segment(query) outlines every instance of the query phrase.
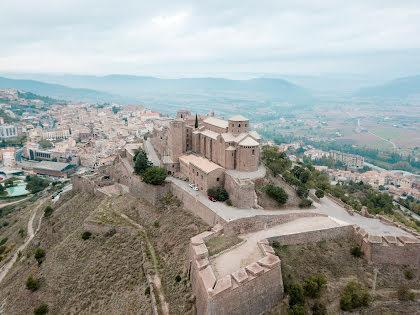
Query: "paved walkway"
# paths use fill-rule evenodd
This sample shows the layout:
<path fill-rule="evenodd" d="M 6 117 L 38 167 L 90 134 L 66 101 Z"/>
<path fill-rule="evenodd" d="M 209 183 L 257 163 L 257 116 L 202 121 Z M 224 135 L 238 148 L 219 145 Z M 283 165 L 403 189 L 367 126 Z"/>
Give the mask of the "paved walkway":
<path fill-rule="evenodd" d="M 155 151 L 153 146 L 150 141 L 150 139 L 148 139 L 144 141 L 144 148 L 146 152 L 148 159 L 156 166 L 161 166 L 161 162 L 158 157 Z"/>
<path fill-rule="evenodd" d="M 393 226 L 385 225 L 377 219 L 372 219 L 366 218 L 356 213 L 352 216 L 348 214 L 346 210 L 327 198 L 322 198 L 320 203 L 314 202 L 315 209 L 310 209 L 298 210 L 294 209 L 288 210 L 271 210 L 249 209 L 240 209 L 228 206 L 224 203 L 220 202 L 211 202 L 204 193 L 194 191 L 189 187 L 189 183 L 172 177 L 168 177 L 167 180 L 174 183 L 193 196 L 199 195 L 198 196 L 199 201 L 206 205 L 222 218 L 228 222 L 236 219 L 261 215 L 279 215 L 289 213 L 310 212 L 321 213 L 349 224 L 356 224 L 362 227 L 370 234 L 377 235 L 405 235 L 410 236 L 410 234 Z"/>
<path fill-rule="evenodd" d="M 339 222 L 328 217 L 305 217 L 267 229 L 247 234 L 242 235 L 239 237 L 247 241 L 243 243 L 243 244 L 222 254 L 211 260 L 212 266 L 217 278 L 219 278 L 232 273 L 239 269 L 244 267 L 254 262 L 263 257 L 263 254 L 258 246 L 257 242 L 265 238 L 282 235 L 298 233 L 341 226 L 346 224 Z"/>
<path fill-rule="evenodd" d="M 264 177 L 266 173 L 266 170 L 263 164 L 261 162 L 260 164 L 257 171 L 253 172 L 242 172 L 235 170 L 226 170 L 226 174 L 227 173 L 233 177 L 240 179 L 255 179 Z"/>

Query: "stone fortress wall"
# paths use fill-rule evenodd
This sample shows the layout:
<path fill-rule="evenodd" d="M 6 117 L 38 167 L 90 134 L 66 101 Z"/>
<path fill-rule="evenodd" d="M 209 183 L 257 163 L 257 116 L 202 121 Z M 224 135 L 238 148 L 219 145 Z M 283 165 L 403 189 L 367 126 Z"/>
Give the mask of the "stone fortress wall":
<path fill-rule="evenodd" d="M 260 250 L 264 253 L 264 257 L 249 265 L 219 279 L 216 278 L 209 260 L 209 254 L 205 242 L 214 237 L 221 235 L 223 228 L 221 225 L 215 225 L 211 231 L 204 232 L 192 238 L 190 244 L 190 259 L 189 272 L 192 288 L 196 296 L 196 305 L 198 314 L 247 314 L 251 315 L 255 314 L 259 314 L 278 303 L 283 297 L 284 291 L 281 272 L 280 259 L 274 255 L 274 249 L 269 245 L 267 240 L 261 240 L 259 243 Z"/>

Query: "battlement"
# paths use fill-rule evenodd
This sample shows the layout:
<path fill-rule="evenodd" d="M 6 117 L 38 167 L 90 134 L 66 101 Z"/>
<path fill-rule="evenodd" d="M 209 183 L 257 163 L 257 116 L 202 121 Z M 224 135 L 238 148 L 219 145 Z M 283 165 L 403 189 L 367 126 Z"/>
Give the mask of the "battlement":
<path fill-rule="evenodd" d="M 258 314 L 263 312 L 278 303 L 283 297 L 283 287 L 281 273 L 280 259 L 274 255 L 274 251 L 266 239 L 259 241 L 258 246 L 263 254 L 263 258 L 218 279 L 215 274 L 211 265 L 208 249 L 204 243 L 214 237 L 221 235 L 223 231 L 223 227 L 219 223 L 210 231 L 204 232 L 191 238 L 190 246 L 191 250 L 190 255 L 190 277 L 193 290 L 196 296 L 197 314 Z M 249 303 L 242 303 L 245 299 Z"/>
<path fill-rule="evenodd" d="M 398 265 L 406 265 L 416 269 L 420 269 L 420 241 L 418 238 L 404 235 L 395 236 L 389 235 L 381 236 L 368 234 L 364 229 L 354 224 L 353 229 L 353 236 L 356 242 L 360 247 L 368 261 L 374 263 L 386 263 Z"/>

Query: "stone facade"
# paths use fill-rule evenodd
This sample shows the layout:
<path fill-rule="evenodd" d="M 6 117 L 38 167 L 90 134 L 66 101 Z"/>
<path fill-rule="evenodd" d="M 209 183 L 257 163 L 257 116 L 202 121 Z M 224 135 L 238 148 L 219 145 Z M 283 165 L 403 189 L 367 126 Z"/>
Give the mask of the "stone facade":
<path fill-rule="evenodd" d="M 225 182 L 224 186 L 229 195 L 230 200 L 232 201 L 232 205 L 238 208 L 257 208 L 257 196 L 255 190 L 255 185 L 253 181 L 249 179 L 240 179 L 233 177 L 227 173 L 225 175 Z"/>
<path fill-rule="evenodd" d="M 196 296 L 196 305 L 198 314 L 219 315 L 243 314 L 247 315 L 260 314 L 277 304 L 283 297 L 284 291 L 281 272 L 280 259 L 274 255 L 274 249 L 269 245 L 267 240 L 260 240 L 259 245 L 264 257 L 224 277 L 217 279 L 209 262 L 209 255 L 205 242 L 210 239 L 219 235 L 222 233 L 222 227 L 217 225 L 210 231 L 204 232 L 192 238 L 190 244 L 190 272 L 189 272 L 192 288 Z"/>

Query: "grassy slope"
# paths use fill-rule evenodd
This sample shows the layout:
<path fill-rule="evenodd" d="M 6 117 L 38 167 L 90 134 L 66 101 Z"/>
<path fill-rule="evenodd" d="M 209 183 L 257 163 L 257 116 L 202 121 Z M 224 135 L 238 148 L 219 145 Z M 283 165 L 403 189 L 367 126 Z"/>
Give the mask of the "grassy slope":
<path fill-rule="evenodd" d="M 165 291 L 166 299 L 169 304 L 171 314 L 187 314 L 191 312 L 194 301 L 192 294 L 190 283 L 187 279 L 187 269 L 189 241 L 191 237 L 210 228 L 202 220 L 194 216 L 183 208 L 179 201 L 174 197 L 169 197 L 165 198 L 155 207 L 149 205 L 145 202 L 134 198 L 128 198 L 125 196 L 115 200 L 115 208 L 125 203 L 126 207 L 121 207 L 123 212 L 128 216 L 146 228 L 149 238 L 155 249 L 160 268 L 160 273 Z M 181 278 L 180 282 L 176 281 L 178 274 Z"/>
<path fill-rule="evenodd" d="M 420 290 L 420 284 L 419 271 L 415 272 L 415 279 L 411 280 L 405 280 L 403 267 L 387 265 L 375 266 L 369 265 L 364 258 L 354 258 L 350 253 L 350 248 L 356 244 L 349 240 L 336 240 L 334 241 L 323 241 L 318 243 L 292 246 L 284 246 L 275 250 L 282 262 L 282 271 L 285 284 L 290 284 L 294 282 L 302 282 L 311 275 L 322 274 L 328 279 L 327 289 L 320 299 L 327 307 L 329 313 L 339 313 L 339 301 L 342 290 L 349 281 L 356 279 L 364 288 L 371 289 L 374 271 L 374 266 L 379 269 L 377 281 L 375 300 L 375 307 L 360 311 L 375 314 L 380 314 L 380 308 L 386 314 L 392 309 L 398 309 L 401 311 L 404 309 L 414 310 L 407 303 L 399 308 L 395 305 L 391 306 L 381 305 L 382 302 L 388 301 L 396 301 L 396 290 L 399 285 L 403 283 L 416 290 Z M 280 310 L 287 311 L 287 300 L 285 300 L 266 314 L 279 314 Z M 316 301 L 306 297 L 307 311 L 310 312 L 308 307 Z"/>
<path fill-rule="evenodd" d="M 142 256 L 141 237 L 131 236 L 124 234 L 116 234 L 110 237 L 103 235 L 98 235 L 86 241 L 81 240 L 83 220 L 102 202 L 101 198 L 81 193 L 68 196 L 54 212 L 51 218 L 43 221 L 41 229 L 28 249 L 28 253 L 32 254 L 37 245 L 46 250 L 46 261 L 39 267 L 33 256 L 26 258 L 27 253 L 24 253 L 22 261 L 15 266 L 6 278 L 0 289 L 0 304 L 6 300 L 5 313 L 10 314 L 32 314 L 33 308 L 42 303 L 47 303 L 52 314 L 88 314 L 92 313 L 109 314 L 151 313 L 149 298 L 144 295 L 144 291 L 147 285 L 141 266 Z M 32 271 L 36 277 L 41 279 L 41 286 L 39 290 L 33 293 L 25 289 L 25 281 Z"/>

